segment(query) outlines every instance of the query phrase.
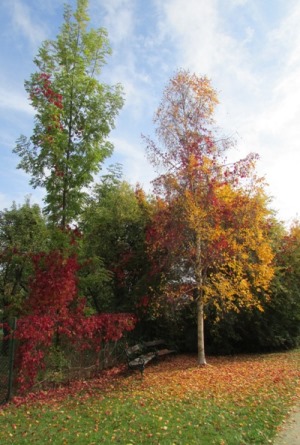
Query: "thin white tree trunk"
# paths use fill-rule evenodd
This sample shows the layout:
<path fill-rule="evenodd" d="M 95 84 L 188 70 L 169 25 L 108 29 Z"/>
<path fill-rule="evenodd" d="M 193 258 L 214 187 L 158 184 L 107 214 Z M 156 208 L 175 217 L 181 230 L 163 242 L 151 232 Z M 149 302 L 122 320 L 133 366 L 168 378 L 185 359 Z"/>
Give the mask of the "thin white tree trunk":
<path fill-rule="evenodd" d="M 201 365 L 205 365 L 206 363 L 205 352 L 204 331 L 204 307 L 203 303 L 201 299 L 198 299 L 197 306 L 197 324 L 198 346 L 198 364 Z"/>
<path fill-rule="evenodd" d="M 198 365 L 206 365 L 205 352 L 204 329 L 204 315 L 203 292 L 203 275 L 202 266 L 201 249 L 202 251 L 201 240 L 199 234 L 197 234 L 196 239 L 196 250 L 197 254 L 196 265 L 197 294 L 197 335 L 198 357 Z"/>

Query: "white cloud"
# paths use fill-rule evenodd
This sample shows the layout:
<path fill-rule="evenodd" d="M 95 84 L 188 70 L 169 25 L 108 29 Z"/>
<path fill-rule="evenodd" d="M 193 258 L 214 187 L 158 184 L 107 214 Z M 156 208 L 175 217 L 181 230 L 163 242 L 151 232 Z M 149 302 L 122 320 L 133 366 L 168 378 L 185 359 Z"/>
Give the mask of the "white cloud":
<path fill-rule="evenodd" d="M 232 6 L 243 6 L 248 3 L 248 0 L 229 0 L 229 2 L 230 2 Z"/>
<path fill-rule="evenodd" d="M 145 113 L 145 109 L 149 109 L 149 104 L 152 100 L 151 90 L 149 92 L 149 77 L 141 71 L 137 70 L 137 62 L 134 56 L 130 53 L 126 55 L 126 61 L 124 64 L 115 66 L 112 70 L 110 70 L 107 76 L 107 81 L 111 84 L 121 83 L 125 94 L 125 106 L 121 113 L 124 115 L 126 114 L 129 119 L 137 120 L 142 119 Z"/>
<path fill-rule="evenodd" d="M 260 172 L 266 175 L 267 181 L 270 185 L 270 194 L 274 196 L 273 206 L 278 210 L 278 214 L 282 219 L 289 220 L 300 214 L 300 205 L 298 197 L 298 191 L 300 187 L 300 180 L 298 169 L 300 162 L 300 128 L 299 124 L 300 112 L 300 32 L 299 28 L 300 10 L 300 3 L 294 3 L 294 7 L 289 9 L 277 28 L 271 30 L 266 37 L 266 45 L 262 50 L 270 65 L 270 69 L 266 72 L 266 77 L 262 80 L 261 97 L 256 97 L 256 103 L 250 104 L 246 102 L 245 107 L 246 116 L 239 117 L 239 130 L 243 136 L 245 144 L 251 149 L 261 154 Z"/>
<path fill-rule="evenodd" d="M 177 52 L 176 61 L 177 66 L 183 66 L 191 69 L 200 75 L 204 74 L 214 78 L 220 74 L 218 70 L 222 69 L 223 74 L 234 68 L 234 72 L 238 76 L 241 71 L 246 60 L 246 52 L 241 40 L 235 40 L 230 34 L 223 30 L 223 20 L 216 0 L 209 1 L 203 0 L 168 0 L 163 2 L 158 3 L 164 14 L 162 18 L 164 32 L 168 34 L 168 38 L 171 37 L 178 50 Z M 247 41 L 252 33 L 249 29 L 245 31 Z M 235 64 L 238 58 L 239 64 Z"/>
<path fill-rule="evenodd" d="M 143 57 L 151 57 L 148 51 L 151 46 L 151 37 L 147 38 L 137 33 L 137 28 L 146 17 L 139 17 L 137 13 L 137 7 L 139 6 L 135 0 L 112 0 L 108 2 L 105 0 L 96 0 L 96 5 L 101 7 L 93 17 L 94 23 L 96 18 L 100 18 L 103 14 L 102 24 L 108 31 L 109 38 L 113 51 L 112 57 L 108 59 L 108 64 L 104 71 L 104 80 L 110 84 L 120 83 L 123 87 L 125 95 L 125 104 L 121 113 L 130 123 L 131 128 L 134 122 L 142 121 L 145 114 L 150 108 L 149 103 L 152 106 L 153 95 L 151 90 L 152 74 L 147 71 L 143 65 Z"/>
<path fill-rule="evenodd" d="M 134 28 L 134 0 L 112 0 L 108 1 L 104 0 L 100 0 L 99 3 L 101 7 L 105 12 L 104 22 L 103 26 L 110 30 L 109 38 L 114 45 L 119 43 L 127 38 L 133 34 Z"/>
<path fill-rule="evenodd" d="M 13 24 L 16 31 L 22 34 L 30 43 L 33 46 L 39 45 L 46 37 L 45 28 L 45 24 L 39 23 L 31 17 L 31 9 L 21 0 L 12 0 L 10 4 L 11 9 L 12 13 Z"/>
<path fill-rule="evenodd" d="M 254 32 L 249 26 L 244 29 L 244 35 L 233 36 L 230 32 L 230 28 L 224 26 L 231 18 L 230 14 L 224 17 L 217 1 L 195 0 L 187 1 L 183 0 L 168 0 L 164 2 L 157 1 L 163 13 L 161 20 L 166 40 L 171 38 L 175 48 L 174 53 L 174 62 L 175 68 L 180 67 L 186 68 L 199 75 L 207 75 L 212 81 L 212 85 L 217 90 L 223 109 L 218 109 L 218 118 L 222 126 L 228 116 L 232 119 L 234 113 L 240 117 L 244 112 L 244 106 L 260 95 L 261 81 L 255 74 L 251 65 L 251 56 L 248 49 L 248 45 L 252 40 Z"/>
<path fill-rule="evenodd" d="M 12 91 L 7 88 L 0 87 L 0 109 L 7 110 L 11 110 L 19 112 L 23 112 L 29 115 L 34 115 L 34 110 L 28 102 L 27 96 L 19 92 Z"/>
<path fill-rule="evenodd" d="M 214 44 L 218 21 L 216 3 L 214 0 L 208 2 L 204 0 L 191 0 L 188 2 L 184 0 L 166 0 L 165 2 L 156 2 L 163 14 L 161 18 L 162 23 L 161 28 L 166 35 L 166 38 L 171 38 L 180 51 L 176 55 L 176 64 L 190 65 L 192 61 L 200 59 L 201 63 L 201 70 L 200 74 L 211 72 L 213 61 L 213 54 L 210 50 Z"/>

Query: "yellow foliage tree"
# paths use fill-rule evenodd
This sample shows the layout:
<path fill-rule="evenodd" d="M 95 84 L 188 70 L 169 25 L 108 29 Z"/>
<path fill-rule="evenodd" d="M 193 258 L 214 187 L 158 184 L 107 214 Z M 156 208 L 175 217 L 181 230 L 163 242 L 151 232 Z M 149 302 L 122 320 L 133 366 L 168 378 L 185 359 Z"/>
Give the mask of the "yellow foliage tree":
<path fill-rule="evenodd" d="M 198 364 L 206 364 L 204 337 L 204 309 L 207 304 L 213 302 L 220 313 L 228 309 L 238 309 L 243 306 L 255 306 L 260 308 L 259 297 L 260 292 L 266 292 L 273 275 L 272 261 L 273 253 L 267 236 L 269 211 L 267 207 L 267 198 L 264 192 L 263 181 L 255 176 L 255 163 L 257 156 L 253 154 L 238 162 L 231 164 L 226 164 L 225 154 L 231 142 L 221 138 L 213 127 L 213 112 L 217 102 L 216 94 L 207 78 L 200 78 L 185 71 L 179 71 L 171 80 L 164 93 L 163 100 L 156 114 L 157 136 L 163 147 L 146 138 L 149 157 L 154 164 L 165 168 L 166 172 L 158 177 L 153 183 L 157 198 L 157 207 L 148 236 L 149 252 L 164 278 L 162 289 L 166 296 L 189 299 L 197 302 L 198 348 Z"/>

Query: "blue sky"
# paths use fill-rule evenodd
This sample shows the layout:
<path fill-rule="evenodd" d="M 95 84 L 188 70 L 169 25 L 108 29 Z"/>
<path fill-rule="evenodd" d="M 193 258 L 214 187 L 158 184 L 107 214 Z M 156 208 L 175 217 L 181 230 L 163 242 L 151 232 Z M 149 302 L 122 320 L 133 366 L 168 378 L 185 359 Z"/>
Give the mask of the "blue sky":
<path fill-rule="evenodd" d="M 114 155 L 105 164 L 122 163 L 125 178 L 134 185 L 138 180 L 148 191 L 150 182 L 155 175 L 145 156 L 145 149 L 141 137 L 142 133 L 147 135 L 153 132 L 152 118 L 162 96 L 163 89 L 178 68 L 185 68 L 199 75 L 207 75 L 218 93 L 220 103 L 215 116 L 217 125 L 222 128 L 224 134 L 232 136 L 237 142 L 231 159 L 240 159 L 250 152 L 256 152 L 261 156 L 257 169 L 259 174 L 265 176 L 268 185 L 267 192 L 273 199 L 272 206 L 278 213 L 278 218 L 288 223 L 300 215 L 300 26 L 300 1 L 293 0 L 90 0 L 91 26 L 107 28 L 113 52 L 102 75 L 102 80 L 109 83 L 121 83 L 124 87 L 126 102 L 116 122 L 116 128 L 110 136 L 115 148 Z M 42 41 L 57 36 L 62 20 L 64 0 L 1 0 L 0 33 L 0 208 L 10 207 L 13 201 L 22 204 L 26 195 L 31 195 L 31 202 L 41 202 L 44 191 L 28 187 L 29 177 L 22 171 L 16 169 L 18 157 L 11 153 L 20 134 L 31 135 L 33 118 L 33 111 L 29 105 L 23 84 L 35 69 L 32 61 Z M 69 4 L 75 6 L 75 0 L 70 0 Z"/>

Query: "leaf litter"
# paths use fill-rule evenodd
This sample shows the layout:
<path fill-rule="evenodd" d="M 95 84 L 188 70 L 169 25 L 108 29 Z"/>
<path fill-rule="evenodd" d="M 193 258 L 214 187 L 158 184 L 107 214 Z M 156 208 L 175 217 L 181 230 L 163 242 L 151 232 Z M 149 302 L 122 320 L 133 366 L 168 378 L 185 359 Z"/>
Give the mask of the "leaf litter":
<path fill-rule="evenodd" d="M 270 443 L 277 430 L 277 426 L 282 419 L 289 406 L 299 400 L 300 360 L 300 350 L 295 352 L 258 355 L 244 355 L 233 357 L 209 357 L 207 366 L 197 366 L 196 355 L 180 355 L 167 358 L 152 366 L 146 368 L 143 379 L 137 372 L 129 373 L 124 366 L 104 372 L 95 380 L 75 382 L 68 386 L 52 390 L 32 393 L 22 398 L 16 398 L 0 411 L 0 443 L 15 444 L 21 443 L 86 444 L 92 445 L 100 439 L 103 444 L 119 443 L 124 444 L 198 444 L 237 445 Z"/>

